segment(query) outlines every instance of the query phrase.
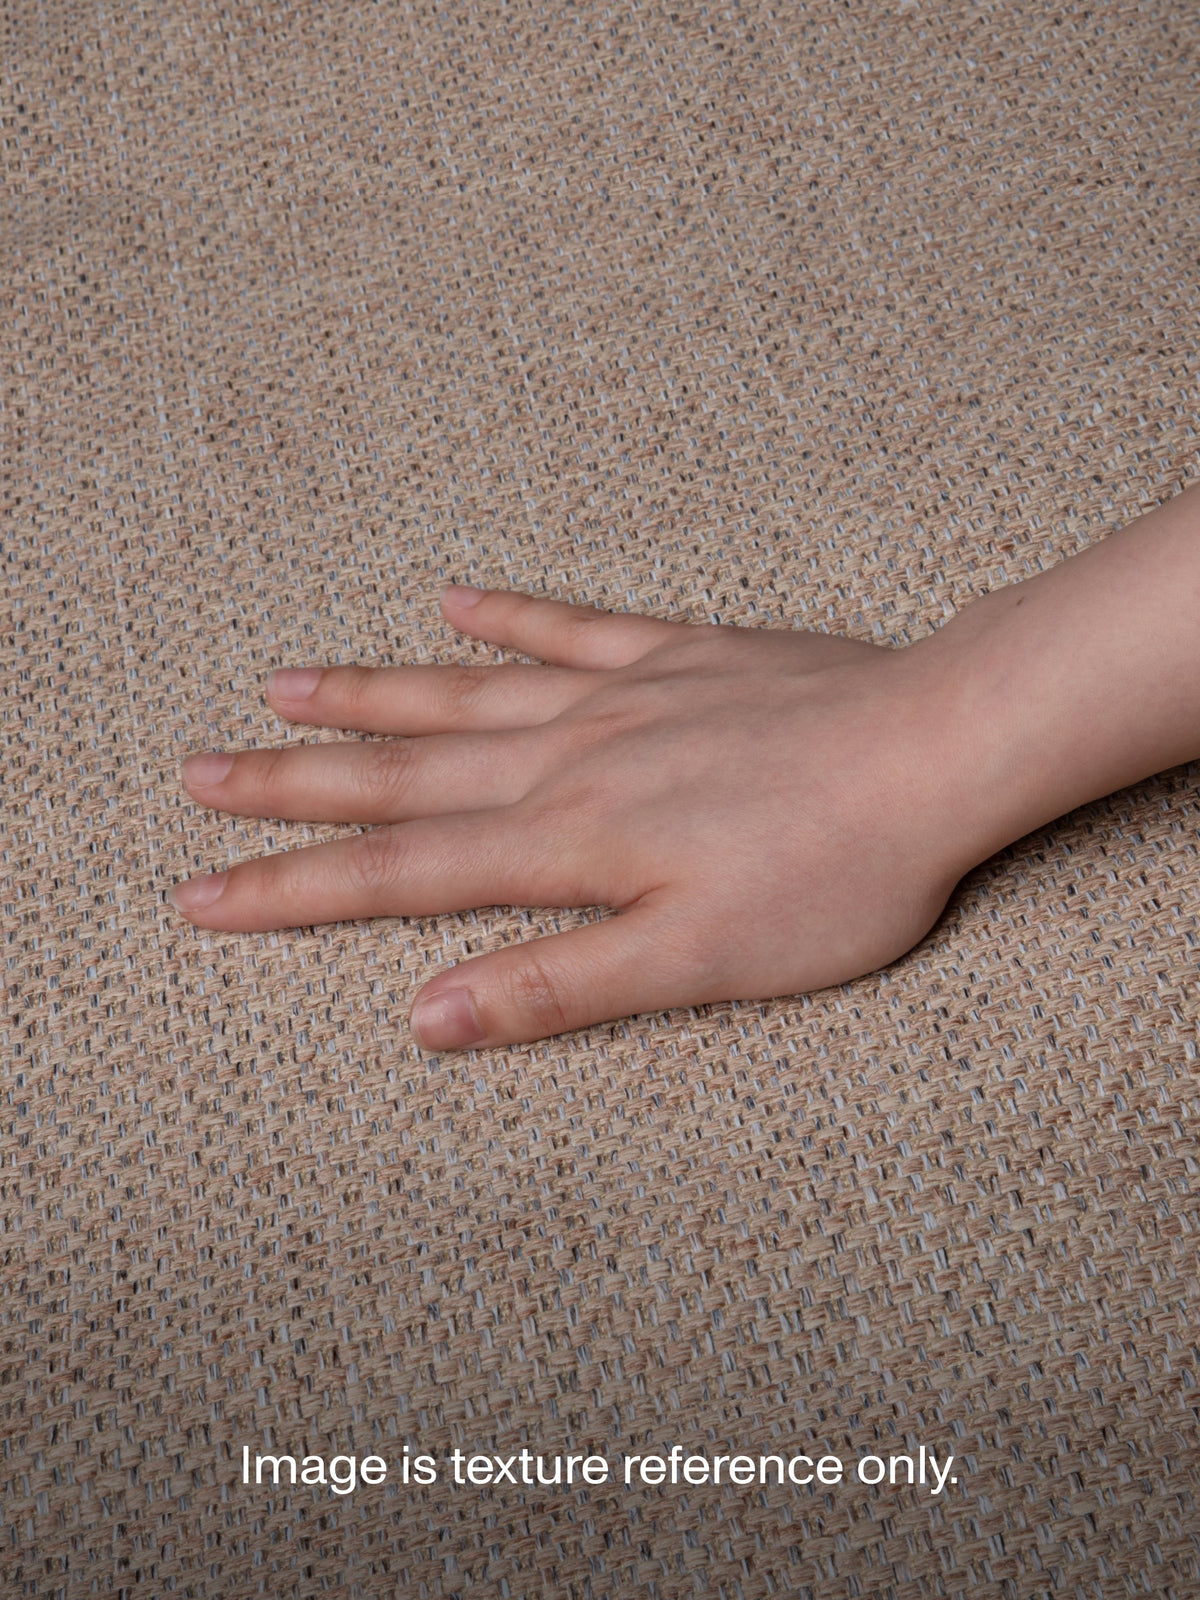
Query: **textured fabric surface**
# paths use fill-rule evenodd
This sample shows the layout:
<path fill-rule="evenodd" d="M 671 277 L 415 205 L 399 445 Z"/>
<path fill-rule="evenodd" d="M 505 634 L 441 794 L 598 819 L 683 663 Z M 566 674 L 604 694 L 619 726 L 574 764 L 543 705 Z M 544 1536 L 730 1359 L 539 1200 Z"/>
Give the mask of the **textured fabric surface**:
<path fill-rule="evenodd" d="M 275 665 L 500 660 L 440 620 L 440 585 L 473 580 L 668 617 L 915 640 L 975 595 L 1067 556 L 1195 479 L 1200 161 L 1194 16 L 1180 3 L 614 4 L 5 1 L 2 68 L 4 752 L 0 1378 L 4 1523 L 0 1584 L 4 1596 L 562 1596 L 1195 1597 L 1200 1523 L 1196 768 L 1178 769 L 1071 814 L 976 869 L 922 945 L 887 971 L 814 995 L 637 1017 L 521 1048 L 422 1059 L 405 1027 L 414 988 L 448 962 L 603 914 L 602 908 L 515 908 L 234 935 L 196 933 L 164 899 L 178 877 L 348 831 L 222 815 L 191 803 L 178 776 L 186 752 L 345 737 L 279 722 L 262 697 Z M 679 1441 L 698 1451 L 955 1452 L 960 1477 L 940 1498 L 914 1488 L 362 1488 L 352 1495 L 240 1485 L 240 1449 L 317 1453 L 653 1451 Z"/>

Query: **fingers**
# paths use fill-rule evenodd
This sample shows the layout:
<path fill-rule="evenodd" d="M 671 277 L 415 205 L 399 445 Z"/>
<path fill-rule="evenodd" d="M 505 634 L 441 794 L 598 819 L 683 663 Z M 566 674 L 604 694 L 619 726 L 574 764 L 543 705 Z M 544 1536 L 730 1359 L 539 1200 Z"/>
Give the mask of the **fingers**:
<path fill-rule="evenodd" d="M 303 926 L 388 915 L 421 916 L 493 905 L 549 905 L 597 903 L 562 898 L 566 870 L 549 845 L 540 819 L 515 807 L 421 819 L 371 829 L 350 838 L 268 855 L 236 864 L 223 873 L 178 884 L 170 892 L 173 903 L 198 927 L 244 932 Z"/>
<path fill-rule="evenodd" d="M 516 730 L 503 734 L 451 734 L 387 741 L 348 741 L 236 752 L 211 752 L 187 758 L 182 770 L 185 787 L 203 804 L 239 814 L 291 820 L 358 822 L 396 822 L 420 816 L 489 809 L 510 805 L 524 797 L 545 761 L 535 731 Z"/>
<path fill-rule="evenodd" d="M 381 734 L 417 735 L 454 730 L 504 730 L 549 721 L 591 688 L 588 679 L 553 667 L 516 664 L 478 666 L 424 665 L 372 668 L 354 665 L 282 669 L 268 675 L 266 696 L 289 720 Z"/>
<path fill-rule="evenodd" d="M 641 615 L 608 612 L 511 591 L 486 591 L 453 586 L 443 592 L 442 603 L 447 618 L 461 631 L 489 642 L 514 649 L 561 666 L 588 669 L 613 669 L 634 663 L 656 645 L 678 638 L 690 626 Z"/>
<path fill-rule="evenodd" d="M 421 1047 L 430 1051 L 523 1043 L 633 1014 L 693 1003 L 686 964 L 674 951 L 670 921 L 662 909 L 643 900 L 627 912 L 553 936 L 536 938 L 471 960 L 432 980 L 420 990 L 410 1014 L 410 1025 Z"/>

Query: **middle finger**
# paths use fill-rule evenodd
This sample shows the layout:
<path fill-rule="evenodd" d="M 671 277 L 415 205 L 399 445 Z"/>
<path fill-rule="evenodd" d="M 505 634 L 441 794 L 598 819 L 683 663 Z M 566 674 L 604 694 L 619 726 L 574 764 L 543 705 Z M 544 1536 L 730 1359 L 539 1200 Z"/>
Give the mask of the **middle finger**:
<path fill-rule="evenodd" d="M 534 727 L 498 733 L 428 735 L 415 738 L 309 744 L 283 748 L 208 753 L 185 760 L 181 774 L 189 792 L 207 806 L 244 815 L 308 822 L 397 822 L 417 817 L 494 808 L 513 804 L 527 794 L 542 772 L 544 736 Z M 217 776 L 220 761 L 227 762 L 227 771 Z"/>

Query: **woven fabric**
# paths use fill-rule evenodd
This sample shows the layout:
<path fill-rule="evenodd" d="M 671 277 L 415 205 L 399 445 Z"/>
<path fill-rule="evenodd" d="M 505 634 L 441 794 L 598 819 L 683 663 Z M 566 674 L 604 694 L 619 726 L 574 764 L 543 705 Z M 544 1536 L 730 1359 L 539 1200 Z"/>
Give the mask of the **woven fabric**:
<path fill-rule="evenodd" d="M 5 1596 L 655 1597 L 1194 1596 L 1198 1590 L 1197 975 L 1197 770 L 1181 768 L 1072 813 L 973 871 L 930 936 L 889 970 L 815 994 L 642 1016 L 515 1048 L 422 1058 L 405 1026 L 414 989 L 447 963 L 603 914 L 599 908 L 511 908 L 235 935 L 196 932 L 164 899 L 180 876 L 348 831 L 227 815 L 193 804 L 178 776 L 187 752 L 346 737 L 277 720 L 262 695 L 276 665 L 501 660 L 442 621 L 436 595 L 453 578 L 690 620 L 916 640 L 976 594 L 1051 566 L 1197 478 L 1199 167 L 1195 19 L 1172 0 L 603 4 L 6 0 L 2 73 L 4 750 L 0 1376 Z M 388 1483 L 352 1493 L 243 1485 L 241 1449 L 309 1454 L 654 1452 L 679 1441 L 695 1451 L 954 1452 L 955 1486 L 482 1488 Z"/>

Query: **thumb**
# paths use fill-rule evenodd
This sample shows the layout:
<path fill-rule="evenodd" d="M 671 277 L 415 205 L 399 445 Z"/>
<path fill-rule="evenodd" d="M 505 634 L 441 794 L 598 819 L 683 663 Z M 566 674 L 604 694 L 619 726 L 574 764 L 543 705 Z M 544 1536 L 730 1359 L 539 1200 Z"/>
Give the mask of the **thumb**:
<path fill-rule="evenodd" d="M 619 1017 L 691 1003 L 685 992 L 688 983 L 682 962 L 670 952 L 678 934 L 656 907 L 641 902 L 631 910 L 557 935 L 539 937 L 471 960 L 430 981 L 419 991 L 410 1013 L 410 1027 L 422 1049 L 435 1051 L 531 1042 Z"/>

